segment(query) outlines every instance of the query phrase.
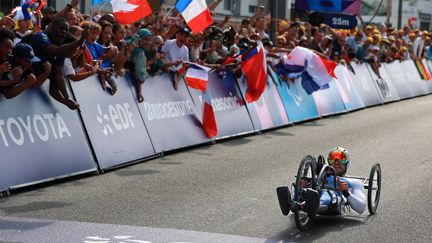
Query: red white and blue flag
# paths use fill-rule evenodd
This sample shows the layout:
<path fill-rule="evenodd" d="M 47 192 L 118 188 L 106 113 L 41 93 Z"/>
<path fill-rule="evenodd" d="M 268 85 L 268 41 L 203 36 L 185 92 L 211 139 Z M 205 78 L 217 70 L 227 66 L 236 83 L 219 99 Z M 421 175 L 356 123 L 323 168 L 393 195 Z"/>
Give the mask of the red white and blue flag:
<path fill-rule="evenodd" d="M 205 0 L 179 0 L 176 4 L 177 10 L 181 13 L 187 24 L 194 34 L 198 34 L 201 31 L 205 29 L 213 23 L 213 20 L 210 12 L 208 8 Z"/>
<path fill-rule="evenodd" d="M 216 136 L 218 132 L 214 111 L 212 105 L 210 88 L 207 88 L 205 93 L 204 94 L 203 122 L 203 127 L 206 133 L 209 138 L 212 138 Z"/>
<path fill-rule="evenodd" d="M 189 63 L 189 66 L 186 73 L 185 78 L 186 81 L 188 86 L 192 88 L 200 90 L 204 92 L 206 92 L 208 80 L 208 73 L 210 70 L 210 68 L 201 65 Z"/>
<path fill-rule="evenodd" d="M 208 85 L 208 74 L 211 69 L 207 67 L 193 63 L 187 62 L 188 66 L 185 77 L 186 82 L 188 86 L 195 89 L 200 90 L 204 92 L 203 113 L 203 127 L 205 132 L 210 139 L 216 136 L 218 132 L 216 122 L 214 111 L 212 106 L 211 97 L 211 93 L 210 89 Z"/>
<path fill-rule="evenodd" d="M 316 91 L 320 89 L 329 88 L 328 83 L 335 77 L 334 70 L 337 65 L 337 63 L 320 56 L 309 49 L 301 47 L 296 47 L 287 55 L 282 58 L 280 63 L 276 65 L 277 73 L 284 75 L 289 78 L 292 78 L 301 76 L 302 80 L 302 85 L 305 90 L 309 95 Z"/>
<path fill-rule="evenodd" d="M 242 67 L 243 74 L 245 75 L 247 82 L 247 88 L 245 98 L 248 103 L 253 102 L 259 99 L 261 95 L 265 90 L 267 78 L 267 66 L 266 57 L 262 43 L 258 41 L 258 45 L 252 50 L 248 54 L 243 60 Z"/>

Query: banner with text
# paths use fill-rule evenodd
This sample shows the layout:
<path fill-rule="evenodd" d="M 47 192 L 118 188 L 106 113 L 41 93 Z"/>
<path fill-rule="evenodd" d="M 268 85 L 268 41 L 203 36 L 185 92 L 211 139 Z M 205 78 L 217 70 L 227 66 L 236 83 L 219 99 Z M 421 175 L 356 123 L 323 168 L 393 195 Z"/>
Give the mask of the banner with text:
<path fill-rule="evenodd" d="M 97 76 L 93 76 L 79 82 L 72 82 L 71 84 L 75 97 L 81 108 L 81 115 L 99 164 L 102 169 L 108 168 L 151 156 L 155 154 L 154 150 L 132 94 L 128 83 L 125 78 L 114 78 L 117 85 L 118 91 L 113 95 L 103 90 L 101 85 Z"/>
<path fill-rule="evenodd" d="M 162 152 L 195 145 L 205 143 L 210 141 L 207 137 L 202 126 L 202 116 L 197 110 L 195 106 L 197 101 L 192 100 L 184 81 L 180 80 L 177 91 L 174 88 L 172 79 L 169 73 L 165 73 L 154 77 L 149 76 L 142 86 L 142 93 L 144 97 L 144 102 L 138 104 L 139 110 L 148 129 L 156 152 Z M 136 98 L 136 91 L 133 76 L 127 75 L 128 79 L 131 84 L 132 92 Z"/>
<path fill-rule="evenodd" d="M 49 81 L 47 81 L 39 88 L 26 90 L 18 96 L 8 100 L 0 95 L 0 191 L 5 190 L 11 187 L 24 184 L 30 184 L 80 173 L 96 170 L 96 165 L 76 111 L 71 111 L 65 106 L 51 98 L 48 91 Z"/>
<path fill-rule="evenodd" d="M 214 72 L 210 72 L 207 87 L 211 93 L 211 102 L 215 115 L 218 132 L 216 139 L 238 135 L 252 132 L 255 130 L 252 123 L 242 95 L 236 83 L 237 81 L 233 73 L 229 69 L 224 73 L 222 74 Z M 203 99 L 203 93 L 197 90 L 189 89 L 198 111 L 202 115 Z"/>

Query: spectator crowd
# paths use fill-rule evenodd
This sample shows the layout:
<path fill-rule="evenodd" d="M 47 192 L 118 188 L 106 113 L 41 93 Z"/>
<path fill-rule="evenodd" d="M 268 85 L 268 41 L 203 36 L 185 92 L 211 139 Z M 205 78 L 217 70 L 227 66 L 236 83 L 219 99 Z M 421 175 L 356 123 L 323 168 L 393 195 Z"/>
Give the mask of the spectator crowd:
<path fill-rule="evenodd" d="M 349 30 L 335 30 L 326 25 L 313 26 L 307 22 L 280 20 L 276 21 L 276 35 L 273 42 L 269 39 L 270 19 L 261 7 L 252 18 L 242 20 L 239 26 L 230 25 L 230 19 L 227 15 L 223 21 L 216 21 L 205 30 L 199 33 L 192 33 L 181 16 L 174 11 L 168 14 L 158 11 L 140 21 L 127 25 L 119 24 L 112 14 L 93 10 L 91 15 L 80 13 L 78 0 L 73 1 L 58 13 L 54 8 L 46 6 L 39 15 L 28 20 L 18 9 L 0 20 L 0 92 L 7 98 L 15 97 L 28 88 L 37 87 L 49 79 L 49 93 L 55 99 L 72 109 L 78 109 L 79 105 L 70 97 L 67 87 L 67 80 L 78 82 L 96 74 L 99 79 L 102 89 L 114 96 L 117 90 L 117 85 L 113 76 L 126 74 L 126 70 L 130 70 L 135 77 L 138 101 L 143 102 L 142 85 L 149 76 L 158 75 L 163 72 L 169 72 L 172 76 L 173 87 L 177 89 L 180 76 L 179 72 L 184 62 L 198 63 L 220 71 L 231 67 L 236 75 L 241 75 L 241 56 L 261 41 L 266 51 L 268 65 L 274 66 L 288 53 L 297 46 L 308 48 L 339 63 L 361 62 L 370 63 L 376 73 L 381 63 L 413 59 L 431 59 L 431 33 L 406 26 L 399 30 L 382 24 L 378 26 L 368 25 Z M 217 0 L 208 6 L 212 12 L 221 1 Z M 34 21 L 42 16 L 40 23 Z"/>

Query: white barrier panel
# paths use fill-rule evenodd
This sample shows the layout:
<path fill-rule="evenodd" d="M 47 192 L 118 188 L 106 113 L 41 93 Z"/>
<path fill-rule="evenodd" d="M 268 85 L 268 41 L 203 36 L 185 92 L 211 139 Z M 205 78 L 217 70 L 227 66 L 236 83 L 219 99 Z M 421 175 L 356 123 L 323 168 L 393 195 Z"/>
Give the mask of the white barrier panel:
<path fill-rule="evenodd" d="M 375 82 L 382 96 L 385 103 L 397 100 L 399 100 L 398 94 L 391 80 L 392 78 L 384 67 L 385 66 L 381 66 L 379 70 L 379 71 L 381 78 L 378 77 L 374 71 L 370 68 L 371 77 Z"/>
<path fill-rule="evenodd" d="M 426 88 L 422 85 L 422 79 L 418 70 L 414 62 L 410 60 L 408 60 L 401 63 L 403 70 L 403 72 L 410 83 L 413 89 L 415 96 L 427 94 L 428 92 Z"/>
<path fill-rule="evenodd" d="M 338 65 L 335 70 L 335 74 L 337 78 L 337 79 L 334 80 L 336 83 L 340 94 L 345 106 L 347 110 L 354 110 L 359 109 L 364 107 L 363 101 L 362 100 L 357 90 L 354 85 L 354 82 L 351 76 L 348 72 L 349 72 L 347 67 L 343 65 Z"/>
<path fill-rule="evenodd" d="M 410 98 L 411 97 L 415 96 L 414 90 L 411 86 L 411 82 L 408 81 L 406 76 L 404 75 L 404 71 L 403 67 L 400 62 L 392 62 L 394 63 L 384 64 L 384 68 L 386 68 L 388 72 L 391 77 L 391 79 L 400 99 Z"/>
<path fill-rule="evenodd" d="M 365 106 L 371 106 L 383 103 L 383 99 L 376 86 L 374 81 L 373 81 L 367 66 L 367 64 L 360 64 L 352 63 L 352 65 L 354 72 L 348 71 L 348 72 L 352 77 L 354 81 L 354 84 Z"/>

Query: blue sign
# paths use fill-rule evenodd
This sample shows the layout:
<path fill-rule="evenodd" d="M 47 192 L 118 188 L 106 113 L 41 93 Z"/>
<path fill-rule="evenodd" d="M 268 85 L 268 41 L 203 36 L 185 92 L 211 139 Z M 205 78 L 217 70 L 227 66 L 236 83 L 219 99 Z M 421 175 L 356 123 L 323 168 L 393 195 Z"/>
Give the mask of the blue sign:
<path fill-rule="evenodd" d="M 324 18 L 324 23 L 330 27 L 332 28 L 341 29 L 352 29 L 356 27 L 358 23 L 356 17 L 352 15 L 343 14 L 327 13 L 320 13 Z"/>
<path fill-rule="evenodd" d="M 338 89 L 335 80 L 332 80 L 329 84 L 329 88 L 321 89 L 317 91 L 312 94 L 314 98 L 316 105 L 321 116 L 324 116 L 338 113 L 347 111 L 341 97 Z"/>
<path fill-rule="evenodd" d="M 178 90 L 174 89 L 170 74 L 164 72 L 164 74 L 148 78 L 142 85 L 142 93 L 144 97 L 144 102 L 138 104 L 139 109 L 143 119 L 149 131 L 150 136 L 154 145 L 156 152 L 162 152 L 195 145 L 205 143 L 210 141 L 207 137 L 203 129 L 201 120 L 203 116 L 196 110 L 201 110 L 201 107 L 196 108 L 197 101 L 192 100 L 190 95 L 183 80 L 179 82 Z M 128 79 L 131 84 L 133 94 L 136 98 L 136 91 L 132 75 L 127 75 Z"/>
<path fill-rule="evenodd" d="M 361 0 L 296 0 L 296 11 L 310 11 L 331 12 L 342 13 L 355 14 L 359 14 L 360 12 Z"/>
<path fill-rule="evenodd" d="M 286 110 L 288 114 L 288 118 L 293 122 L 298 122 L 315 118 L 320 117 L 314 100 L 312 95 L 308 95 L 302 86 L 302 81 L 301 76 L 293 82 L 291 81 L 284 81 L 280 80 L 277 88 L 281 97 Z"/>
<path fill-rule="evenodd" d="M 96 165 L 76 111 L 72 111 L 50 97 L 48 90 L 49 82 L 45 81 L 41 88 L 27 90 L 16 97 L 8 100 L 0 95 L 0 191 L 19 185 L 36 183 L 43 181 L 96 170 Z"/>
<path fill-rule="evenodd" d="M 81 115 L 95 152 L 99 165 L 103 169 L 119 165 L 154 155 L 155 153 L 145 126 L 131 92 L 129 84 L 125 78 L 119 78 L 115 79 L 118 87 L 118 91 L 114 96 L 103 90 L 96 75 L 79 82 L 73 82 L 71 85 L 75 96 L 81 107 Z"/>

